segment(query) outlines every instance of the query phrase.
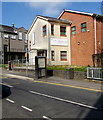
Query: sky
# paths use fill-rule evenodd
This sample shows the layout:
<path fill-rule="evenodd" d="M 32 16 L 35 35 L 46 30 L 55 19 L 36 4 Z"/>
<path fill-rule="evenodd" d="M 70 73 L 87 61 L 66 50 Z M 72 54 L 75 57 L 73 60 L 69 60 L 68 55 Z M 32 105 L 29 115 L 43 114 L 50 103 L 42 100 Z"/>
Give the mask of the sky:
<path fill-rule="evenodd" d="M 46 16 L 53 17 L 57 18 L 63 10 L 63 9 L 74 10 L 85 12 L 100 14 L 101 14 L 101 1 L 97 2 L 63 2 L 63 0 L 62 0 L 58 2 L 22 2 L 24 1 L 20 2 L 11 2 L 13 1 L 9 2 L 8 1 L 2 2 L 0 4 L 0 10 L 2 15 L 0 15 L 2 17 L 2 21 L 0 21 L 0 24 L 11 26 L 13 24 L 15 24 L 15 27 L 20 28 L 18 27 L 23 27 L 27 29 L 29 29 L 36 16 L 37 15 L 41 15 Z"/>

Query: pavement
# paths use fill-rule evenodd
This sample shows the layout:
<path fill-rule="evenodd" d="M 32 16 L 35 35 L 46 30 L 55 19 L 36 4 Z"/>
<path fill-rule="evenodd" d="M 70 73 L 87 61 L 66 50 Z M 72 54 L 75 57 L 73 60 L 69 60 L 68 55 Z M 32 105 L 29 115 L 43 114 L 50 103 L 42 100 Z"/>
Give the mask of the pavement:
<path fill-rule="evenodd" d="M 26 73 L 25 72 L 21 72 L 13 71 L 14 70 L 10 71 L 5 69 L 2 69 L 2 72 L 3 76 L 7 76 L 9 77 L 21 79 L 34 81 L 35 82 L 39 82 L 48 84 L 52 84 L 57 85 L 70 87 L 89 90 L 93 91 L 102 92 L 103 92 L 103 81 L 93 80 L 84 79 L 80 80 L 70 79 L 64 79 L 57 77 L 51 76 L 53 77 L 44 77 L 40 79 L 36 79 L 35 80 L 34 75 L 32 75 L 26 76 Z"/>

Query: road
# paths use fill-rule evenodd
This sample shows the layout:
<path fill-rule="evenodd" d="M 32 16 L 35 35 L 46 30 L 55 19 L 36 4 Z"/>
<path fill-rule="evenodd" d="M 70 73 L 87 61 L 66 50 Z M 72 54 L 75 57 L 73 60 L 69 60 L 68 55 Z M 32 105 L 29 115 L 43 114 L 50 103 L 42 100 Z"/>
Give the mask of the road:
<path fill-rule="evenodd" d="M 47 118 L 45 119 L 52 118 L 50 119 L 57 118 L 84 118 L 82 119 L 91 118 L 95 118 L 102 119 L 103 115 L 103 92 L 100 92 L 76 88 L 73 88 L 65 86 L 42 83 L 25 80 L 14 78 L 9 78 L 4 76 L 2 80 L 3 84 L 9 87 L 10 87 L 11 94 L 2 99 L 2 117 L 5 118 Z"/>

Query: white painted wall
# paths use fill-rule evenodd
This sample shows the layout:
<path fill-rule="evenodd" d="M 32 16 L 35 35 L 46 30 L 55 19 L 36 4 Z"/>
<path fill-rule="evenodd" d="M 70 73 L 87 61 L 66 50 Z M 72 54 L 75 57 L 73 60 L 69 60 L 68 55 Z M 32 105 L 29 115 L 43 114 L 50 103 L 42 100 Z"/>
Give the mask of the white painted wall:
<path fill-rule="evenodd" d="M 28 35 L 28 45 L 30 44 L 29 41 L 31 41 L 31 50 L 30 52 L 29 59 L 31 59 L 35 58 L 36 54 L 37 56 L 37 51 L 35 51 L 39 49 L 43 49 L 47 50 L 47 63 L 51 65 L 70 65 L 71 63 L 70 47 L 70 25 L 68 24 L 57 23 L 53 22 L 49 22 L 45 20 L 38 18 L 32 28 Z M 65 39 L 67 40 L 67 44 L 66 46 L 60 45 L 51 45 L 50 46 L 51 38 L 54 39 L 60 40 L 61 38 L 61 40 Z M 67 51 L 67 61 L 60 61 L 60 51 Z M 66 37 L 60 36 L 60 25 L 66 26 Z M 45 24 L 47 27 L 47 34 L 44 38 L 43 35 L 42 28 Z M 55 61 L 51 61 L 51 51 L 54 50 L 55 52 Z M 54 24 L 54 36 L 51 35 L 51 24 Z M 33 35 L 35 32 L 35 44 L 33 44 L 33 39 L 34 41 Z"/>

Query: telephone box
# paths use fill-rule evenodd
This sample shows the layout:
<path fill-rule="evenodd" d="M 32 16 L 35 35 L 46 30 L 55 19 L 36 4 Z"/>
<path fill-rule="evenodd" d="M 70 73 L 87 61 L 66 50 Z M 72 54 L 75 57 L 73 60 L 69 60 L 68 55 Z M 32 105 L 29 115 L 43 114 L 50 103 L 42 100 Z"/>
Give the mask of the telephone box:
<path fill-rule="evenodd" d="M 38 79 L 44 77 L 46 77 L 46 57 L 44 56 L 35 56 L 35 78 Z"/>

